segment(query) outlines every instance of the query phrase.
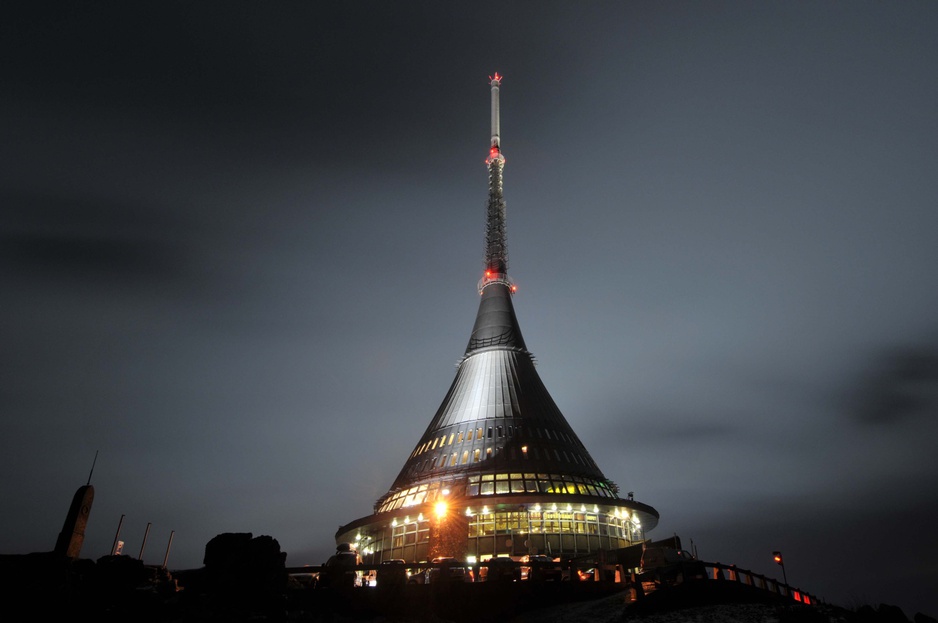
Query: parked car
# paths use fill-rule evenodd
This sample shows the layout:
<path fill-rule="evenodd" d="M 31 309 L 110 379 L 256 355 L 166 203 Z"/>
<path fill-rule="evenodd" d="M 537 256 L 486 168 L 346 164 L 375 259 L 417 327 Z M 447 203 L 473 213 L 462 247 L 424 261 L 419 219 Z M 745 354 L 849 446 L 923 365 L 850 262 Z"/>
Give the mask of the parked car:
<path fill-rule="evenodd" d="M 402 559 L 393 559 L 381 562 L 376 572 L 375 585 L 380 588 L 397 587 L 402 586 L 408 581 L 408 571 L 406 567 L 406 562 Z"/>
<path fill-rule="evenodd" d="M 529 555 L 522 558 L 521 575 L 523 579 L 534 581 L 560 581 L 563 576 L 560 562 L 546 555 Z"/>
<path fill-rule="evenodd" d="M 362 572 L 359 567 L 362 563 L 360 556 L 349 544 L 340 544 L 335 554 L 330 557 L 322 566 L 318 578 L 316 588 L 331 587 L 339 588 L 344 587 L 362 586 Z"/>
<path fill-rule="evenodd" d="M 469 582 L 473 581 L 472 573 L 465 563 L 453 557 L 438 557 L 431 560 L 427 567 L 422 574 L 422 580 L 415 580 L 416 576 L 412 575 L 410 581 L 413 583 L 422 583 L 427 584 L 444 581 Z"/>
<path fill-rule="evenodd" d="M 482 562 L 479 571 L 480 577 L 480 581 L 486 581 L 491 582 L 495 581 L 506 582 L 521 581 L 521 566 L 509 557 L 494 557 Z"/>
<path fill-rule="evenodd" d="M 707 579 L 705 564 L 686 551 L 667 547 L 648 547 L 643 551 L 639 578 L 644 582 L 653 582 L 657 585 L 675 585 L 690 581 Z"/>

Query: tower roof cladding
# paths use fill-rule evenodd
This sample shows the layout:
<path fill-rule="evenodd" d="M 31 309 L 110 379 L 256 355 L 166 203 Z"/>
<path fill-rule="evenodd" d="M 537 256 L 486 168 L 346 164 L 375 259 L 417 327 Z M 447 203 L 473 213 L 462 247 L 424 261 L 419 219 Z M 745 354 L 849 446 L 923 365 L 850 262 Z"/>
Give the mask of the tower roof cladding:
<path fill-rule="evenodd" d="M 657 524 L 658 512 L 650 506 L 618 495 L 618 486 L 606 478 L 555 403 L 536 371 L 532 354 L 527 350 L 511 299 L 516 289 L 507 272 L 506 213 L 502 182 L 505 160 L 501 152 L 499 94 L 502 78 L 497 72 L 490 80 L 492 96 L 492 136 L 487 166 L 489 175 L 484 270 L 478 285 L 480 301 L 474 326 L 454 380 L 437 411 L 386 494 L 376 501 L 373 514 L 339 528 L 335 540 L 362 542 L 366 561 L 405 557 L 419 562 L 435 550 L 429 541 L 435 533 L 429 525 L 421 536 L 421 522 L 430 523 L 423 513 L 443 501 L 468 518 L 489 512 L 504 514 L 502 528 L 511 538 L 484 540 L 478 535 L 499 532 L 498 524 L 487 528 L 469 518 L 465 540 L 458 538 L 460 554 L 480 556 L 536 551 L 574 555 L 631 545 Z M 516 533 L 530 535 L 514 547 L 511 525 Z M 580 539 L 564 537 L 564 529 L 582 534 Z M 405 539 L 407 523 L 413 523 L 413 538 Z M 509 542 L 510 552 L 499 552 Z"/>

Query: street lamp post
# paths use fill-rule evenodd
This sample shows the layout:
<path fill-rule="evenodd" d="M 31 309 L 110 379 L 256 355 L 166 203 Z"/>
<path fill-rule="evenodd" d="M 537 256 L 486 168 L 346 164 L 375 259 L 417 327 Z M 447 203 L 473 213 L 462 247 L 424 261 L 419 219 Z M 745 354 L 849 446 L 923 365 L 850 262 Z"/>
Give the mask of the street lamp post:
<path fill-rule="evenodd" d="M 787 576 L 786 574 L 784 562 L 782 555 L 780 551 L 773 551 L 773 559 L 776 563 L 782 567 L 783 575 L 783 580 L 786 586 L 788 586 Z"/>

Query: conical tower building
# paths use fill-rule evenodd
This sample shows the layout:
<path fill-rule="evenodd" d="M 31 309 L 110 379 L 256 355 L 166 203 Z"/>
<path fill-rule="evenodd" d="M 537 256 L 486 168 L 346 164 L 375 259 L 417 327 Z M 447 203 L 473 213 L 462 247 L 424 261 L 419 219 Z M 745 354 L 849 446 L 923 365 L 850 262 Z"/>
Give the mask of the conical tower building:
<path fill-rule="evenodd" d="M 355 545 L 368 565 L 395 558 L 417 563 L 445 555 L 482 561 L 492 556 L 540 554 L 566 558 L 622 548 L 644 540 L 644 534 L 658 523 L 657 510 L 628 496 L 620 499 L 618 487 L 602 473 L 551 397 L 537 373 L 531 352 L 527 350 L 511 299 L 516 288 L 507 273 L 506 216 L 502 177 L 505 163 L 500 144 L 499 90 L 502 76 L 490 77 L 492 138 L 488 158 L 488 188 L 484 272 L 478 286 L 481 299 L 469 342 L 445 398 L 387 493 L 375 502 L 374 513 L 339 528 L 335 540 Z"/>

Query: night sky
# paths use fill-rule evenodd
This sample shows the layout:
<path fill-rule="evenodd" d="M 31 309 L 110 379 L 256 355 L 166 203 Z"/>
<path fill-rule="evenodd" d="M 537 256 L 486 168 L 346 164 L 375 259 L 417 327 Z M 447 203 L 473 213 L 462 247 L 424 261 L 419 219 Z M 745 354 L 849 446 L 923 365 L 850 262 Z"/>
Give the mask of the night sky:
<path fill-rule="evenodd" d="M 0 11 L 0 287 L 0 499 L 4 500 L 0 553 L 51 551 L 75 490 L 90 478 L 96 495 L 82 556 L 95 559 L 109 552 L 122 514 L 125 552 L 137 557 L 150 522 L 144 560 L 159 565 L 174 530 L 169 568 L 199 568 L 207 541 L 221 532 L 245 532 L 277 538 L 290 566 L 324 562 L 338 526 L 365 515 L 386 491 L 446 394 L 473 327 L 482 265 L 491 73 L 505 75 L 501 93 L 510 272 L 520 287 L 514 301 L 524 336 L 551 394 L 606 476 L 661 513 L 653 539 L 677 534 L 702 557 L 782 578 L 770 552 L 783 550 L 789 582 L 839 605 L 891 603 L 938 617 L 938 278 L 938 3 L 930 2 L 163 2 L 155 3 L 5 3 Z"/>

